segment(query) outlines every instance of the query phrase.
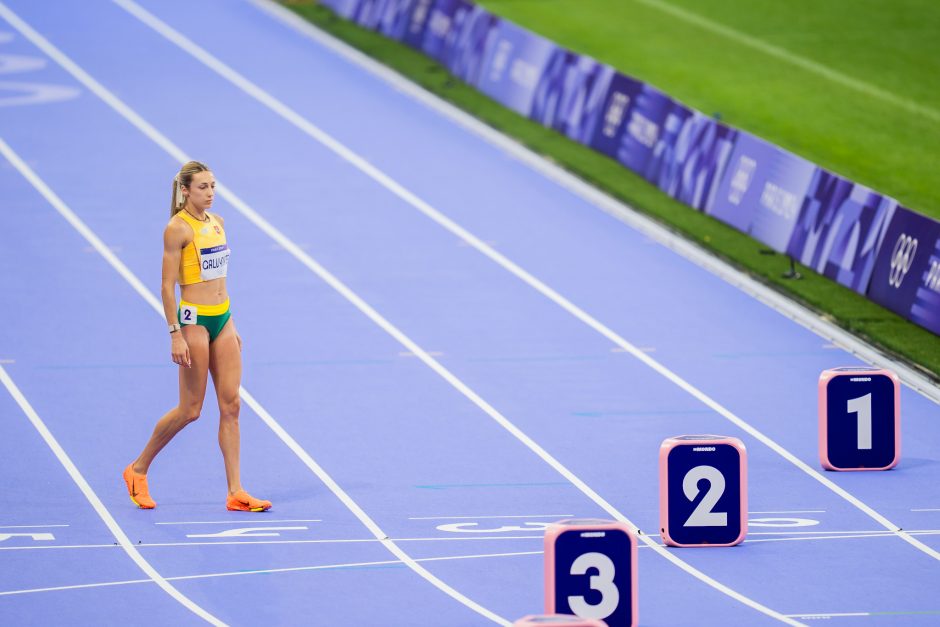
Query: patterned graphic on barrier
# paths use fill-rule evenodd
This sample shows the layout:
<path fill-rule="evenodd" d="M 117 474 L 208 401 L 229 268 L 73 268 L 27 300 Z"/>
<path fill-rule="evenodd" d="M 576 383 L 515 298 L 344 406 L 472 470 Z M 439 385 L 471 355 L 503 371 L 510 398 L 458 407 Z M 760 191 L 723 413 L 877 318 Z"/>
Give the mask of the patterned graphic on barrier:
<path fill-rule="evenodd" d="M 876 193 L 865 187 L 821 169 L 817 169 L 808 193 L 804 200 L 796 226 L 787 249 L 787 254 L 820 273 L 862 294 L 866 293 L 877 253 L 890 221 L 897 207 L 895 200 Z"/>
<path fill-rule="evenodd" d="M 500 21 L 492 46 L 487 55 L 478 85 L 479 89 L 495 100 L 527 117 L 532 110 L 536 89 L 557 47 L 548 40 L 537 36 L 507 21 Z"/>
<path fill-rule="evenodd" d="M 936 333 L 940 334 L 940 223 L 903 207 L 898 207 L 889 225 L 875 262 L 867 294 L 870 299 Z"/>
<path fill-rule="evenodd" d="M 653 160 L 647 165 L 646 178 L 657 185 L 665 193 L 699 210 L 705 210 L 713 203 L 719 183 L 729 161 L 737 132 L 709 117 L 676 103 L 667 121 L 667 129 L 654 150 Z"/>
<path fill-rule="evenodd" d="M 422 49 L 422 44 L 431 10 L 436 0 L 412 0 L 413 6 L 410 13 L 406 30 L 401 39 L 402 42 L 416 49 Z"/>
<path fill-rule="evenodd" d="M 674 101 L 662 92 L 648 84 L 642 84 L 630 110 L 626 128 L 615 156 L 620 163 L 641 175 L 645 175 L 647 166 L 663 131 L 663 127 L 674 105 Z"/>
<path fill-rule="evenodd" d="M 479 87 L 487 54 L 493 47 L 498 35 L 500 20 L 488 12 L 477 6 L 463 21 L 460 25 L 460 31 L 456 36 L 456 44 L 447 60 L 448 67 L 455 76 L 472 85 Z"/>
<path fill-rule="evenodd" d="M 612 158 L 616 159 L 625 134 L 627 129 L 633 107 L 644 86 L 641 82 L 617 72 L 607 66 L 605 70 L 611 75 L 605 93 L 601 96 L 602 104 L 601 108 L 598 112 L 599 118 L 593 124 L 594 129 L 588 142 L 590 147 Z"/>
<path fill-rule="evenodd" d="M 816 169 L 815 165 L 747 133 L 738 132 L 726 175 L 720 185 L 709 214 L 754 237 L 779 252 L 786 252 L 801 207 Z"/>
<path fill-rule="evenodd" d="M 464 21 L 476 7 L 467 0 L 437 0 L 429 9 L 420 48 L 424 53 L 443 64 L 447 65 L 454 52 L 460 30 Z"/>
<path fill-rule="evenodd" d="M 536 87 L 533 106 L 530 117 L 544 125 L 560 132 L 580 143 L 588 145 L 599 120 L 614 70 L 589 57 L 576 54 L 556 47 Z"/>

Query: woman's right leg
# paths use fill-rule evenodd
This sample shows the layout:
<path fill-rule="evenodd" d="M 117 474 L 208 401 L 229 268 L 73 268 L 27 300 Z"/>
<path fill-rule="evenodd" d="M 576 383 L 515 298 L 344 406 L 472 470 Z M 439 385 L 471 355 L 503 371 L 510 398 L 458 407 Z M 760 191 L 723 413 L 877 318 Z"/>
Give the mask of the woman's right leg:
<path fill-rule="evenodd" d="M 208 332 L 204 327 L 196 325 L 186 325 L 182 330 L 190 351 L 191 367 L 179 366 L 179 405 L 169 411 L 158 421 L 150 438 L 144 449 L 132 465 L 134 473 L 145 475 L 154 458 L 179 431 L 198 418 L 203 404 L 207 385 L 207 377 L 209 362 L 209 347 Z"/>

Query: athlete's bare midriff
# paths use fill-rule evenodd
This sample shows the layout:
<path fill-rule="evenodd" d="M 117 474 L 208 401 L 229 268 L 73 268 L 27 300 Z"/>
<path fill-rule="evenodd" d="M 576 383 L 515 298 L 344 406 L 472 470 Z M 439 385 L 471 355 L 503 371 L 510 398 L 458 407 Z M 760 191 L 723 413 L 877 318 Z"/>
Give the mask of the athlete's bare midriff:
<path fill-rule="evenodd" d="M 182 300 L 198 305 L 215 305 L 223 303 L 228 297 L 225 278 L 220 278 L 207 281 L 185 285 L 180 285 L 180 291 Z"/>

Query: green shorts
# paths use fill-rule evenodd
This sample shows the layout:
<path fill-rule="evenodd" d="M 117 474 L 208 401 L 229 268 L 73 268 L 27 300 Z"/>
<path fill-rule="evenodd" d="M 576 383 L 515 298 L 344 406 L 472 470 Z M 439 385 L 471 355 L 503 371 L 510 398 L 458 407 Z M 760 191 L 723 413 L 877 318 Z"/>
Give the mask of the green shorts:
<path fill-rule="evenodd" d="M 181 300 L 178 310 L 179 323 L 183 326 L 196 324 L 204 327 L 208 330 L 210 344 L 216 339 L 231 316 L 229 299 L 223 303 L 216 305 L 198 305 Z"/>

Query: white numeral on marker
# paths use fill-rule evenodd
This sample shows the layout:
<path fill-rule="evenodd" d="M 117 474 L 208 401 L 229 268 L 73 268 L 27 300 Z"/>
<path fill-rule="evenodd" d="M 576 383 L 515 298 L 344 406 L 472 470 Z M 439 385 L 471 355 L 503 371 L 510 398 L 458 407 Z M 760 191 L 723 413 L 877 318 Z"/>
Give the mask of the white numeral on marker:
<path fill-rule="evenodd" d="M 615 569 L 613 561 L 606 555 L 596 552 L 581 554 L 572 564 L 569 574 L 576 575 L 585 575 L 590 568 L 596 568 L 599 574 L 590 576 L 590 588 L 601 593 L 601 602 L 593 605 L 586 602 L 583 596 L 568 596 L 568 604 L 572 611 L 578 616 L 583 618 L 604 619 L 610 616 L 617 609 L 619 602 L 619 591 L 614 583 Z"/>
<path fill-rule="evenodd" d="M 847 403 L 847 409 L 848 413 L 856 413 L 858 422 L 857 447 L 860 450 L 868 450 L 872 449 L 872 422 L 871 399 L 871 392 L 859 398 L 849 399 Z"/>
<path fill-rule="evenodd" d="M 698 482 L 702 479 L 708 480 L 710 484 L 708 491 L 702 500 L 685 523 L 684 526 L 704 527 L 709 526 L 727 526 L 727 513 L 719 512 L 713 512 L 712 509 L 719 500 L 725 489 L 725 479 L 719 470 L 710 466 L 702 465 L 693 468 L 686 474 L 683 480 L 683 491 L 688 500 L 693 501 L 699 494 Z"/>

